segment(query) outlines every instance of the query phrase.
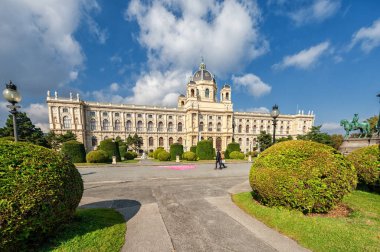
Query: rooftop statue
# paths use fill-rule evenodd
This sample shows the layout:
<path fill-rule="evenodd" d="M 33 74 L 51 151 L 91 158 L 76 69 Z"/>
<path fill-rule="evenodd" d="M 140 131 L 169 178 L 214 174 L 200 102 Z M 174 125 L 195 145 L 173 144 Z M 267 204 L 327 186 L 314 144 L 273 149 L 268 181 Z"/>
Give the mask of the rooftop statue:
<path fill-rule="evenodd" d="M 340 125 L 343 126 L 345 131 L 346 131 L 345 138 L 347 139 L 349 136 L 350 132 L 356 130 L 360 130 L 361 135 L 359 136 L 361 137 L 365 137 L 369 136 L 370 132 L 370 124 L 367 122 L 359 122 L 359 118 L 358 114 L 354 114 L 354 116 L 351 122 L 347 121 L 349 120 L 344 119 L 340 121 Z"/>

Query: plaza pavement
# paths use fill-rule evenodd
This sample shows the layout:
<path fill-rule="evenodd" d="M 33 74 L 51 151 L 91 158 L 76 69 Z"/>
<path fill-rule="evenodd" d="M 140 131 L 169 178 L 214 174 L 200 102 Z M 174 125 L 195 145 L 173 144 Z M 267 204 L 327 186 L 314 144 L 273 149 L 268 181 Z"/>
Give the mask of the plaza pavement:
<path fill-rule="evenodd" d="M 140 164 L 135 164 L 101 167 L 94 167 L 78 168 L 84 181 L 85 189 L 80 207 L 88 208 L 99 207 L 114 208 L 124 215 L 127 222 L 127 228 L 126 241 L 122 251 L 144 252 L 157 251 L 163 252 L 168 251 L 275 251 L 307 251 L 292 240 L 267 227 L 263 224 L 245 213 L 231 201 L 231 194 L 250 190 L 248 182 L 250 163 L 230 164 L 227 169 L 219 170 L 214 170 L 214 164 L 196 164 L 192 167 L 187 164 L 189 169 L 183 170 L 174 170 L 167 167 L 168 163 L 154 163 L 147 161 Z"/>

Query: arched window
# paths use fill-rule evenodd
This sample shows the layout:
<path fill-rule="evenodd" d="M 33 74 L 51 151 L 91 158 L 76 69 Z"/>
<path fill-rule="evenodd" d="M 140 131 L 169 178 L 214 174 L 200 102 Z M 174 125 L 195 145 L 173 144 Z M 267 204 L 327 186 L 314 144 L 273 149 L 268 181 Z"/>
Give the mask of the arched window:
<path fill-rule="evenodd" d="M 127 131 L 131 131 L 132 129 L 132 124 L 130 120 L 129 119 L 126 123 L 126 129 Z"/>
<path fill-rule="evenodd" d="M 182 137 L 179 137 L 177 141 L 179 144 L 183 144 L 181 143 L 183 142 Z"/>
<path fill-rule="evenodd" d="M 173 144 L 173 138 L 171 136 L 169 139 L 169 146 Z"/>
<path fill-rule="evenodd" d="M 105 119 L 104 118 L 103 123 L 102 127 L 103 125 L 103 130 L 108 130 L 109 128 L 109 123 L 107 119 Z"/>
<path fill-rule="evenodd" d="M 213 126 L 211 121 L 210 123 L 209 121 L 208 127 L 208 131 L 212 131 Z"/>
<path fill-rule="evenodd" d="M 142 130 L 143 132 L 143 125 L 142 121 L 138 121 L 137 124 L 137 131 L 141 132 Z"/>
<path fill-rule="evenodd" d="M 249 125 L 246 125 L 246 133 L 249 133 Z"/>
<path fill-rule="evenodd" d="M 196 89 L 197 94 L 197 98 L 199 95 L 199 89 Z"/>
<path fill-rule="evenodd" d="M 220 132 L 221 130 L 221 125 L 220 121 L 217 125 L 217 131 Z"/>
<path fill-rule="evenodd" d="M 149 137 L 149 141 L 147 142 L 149 142 L 149 146 L 153 146 L 154 145 L 154 141 L 153 137 Z"/>
<path fill-rule="evenodd" d="M 289 134 L 290 128 L 291 127 L 287 126 L 286 134 Z"/>
<path fill-rule="evenodd" d="M 194 89 L 191 89 L 191 97 L 194 97 L 195 96 Z"/>
<path fill-rule="evenodd" d="M 205 93 L 205 97 L 208 98 L 209 98 L 209 90 L 210 89 L 206 88 Z"/>
<path fill-rule="evenodd" d="M 238 132 L 241 133 L 242 133 L 242 125 L 239 125 L 238 128 Z"/>
<path fill-rule="evenodd" d="M 149 132 L 153 131 L 153 123 L 154 122 L 150 121 L 148 123 L 147 131 Z"/>
<path fill-rule="evenodd" d="M 159 145 L 161 148 L 164 144 L 163 137 L 160 137 L 159 140 Z"/>
<path fill-rule="evenodd" d="M 207 140 L 213 143 L 213 138 L 212 137 L 208 137 L 208 139 Z"/>
<path fill-rule="evenodd" d="M 229 100 L 229 93 L 227 91 L 226 96 L 226 100 Z"/>
<path fill-rule="evenodd" d="M 93 147 L 97 146 L 97 139 L 94 135 L 91 139 L 92 145 Z"/>
<path fill-rule="evenodd" d="M 242 144 L 242 138 L 239 138 L 238 140 L 240 147 Z"/>
<path fill-rule="evenodd" d="M 178 132 L 182 132 L 182 124 L 180 121 L 178 124 L 177 130 Z"/>
<path fill-rule="evenodd" d="M 181 101 L 181 106 L 184 106 L 185 102 L 184 104 L 184 101 Z"/>
<path fill-rule="evenodd" d="M 63 128 L 66 129 L 70 129 L 71 127 L 71 120 L 68 116 L 64 116 L 63 119 Z"/>
<path fill-rule="evenodd" d="M 255 124 L 253 127 L 253 133 L 256 133 L 256 129 L 257 129 Z"/>
<path fill-rule="evenodd" d="M 200 122 L 199 125 L 199 130 L 200 132 L 203 131 L 203 124 L 204 126 L 203 122 Z"/>
<path fill-rule="evenodd" d="M 174 123 L 170 122 L 168 124 L 168 132 L 172 132 L 173 130 L 173 124 Z"/>
<path fill-rule="evenodd" d="M 284 129 L 282 125 L 280 128 L 280 134 L 284 134 Z"/>
<path fill-rule="evenodd" d="M 158 131 L 161 132 L 163 131 L 163 122 L 159 122 L 158 125 Z"/>
<path fill-rule="evenodd" d="M 120 131 L 121 129 L 121 124 L 119 120 L 115 120 L 115 129 L 116 131 Z"/>
<path fill-rule="evenodd" d="M 90 129 L 92 130 L 96 130 L 96 121 L 93 117 L 90 121 Z"/>
<path fill-rule="evenodd" d="M 249 147 L 249 138 L 246 138 L 246 146 Z"/>

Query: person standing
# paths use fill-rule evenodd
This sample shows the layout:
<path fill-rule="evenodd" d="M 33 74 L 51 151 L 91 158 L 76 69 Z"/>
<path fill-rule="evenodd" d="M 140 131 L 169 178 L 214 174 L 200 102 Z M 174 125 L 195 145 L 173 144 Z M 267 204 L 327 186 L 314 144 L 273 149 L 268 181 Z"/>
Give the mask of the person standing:
<path fill-rule="evenodd" d="M 219 149 L 218 148 L 216 155 L 216 161 L 215 168 L 216 170 L 219 163 L 219 169 L 222 169 L 221 164 L 221 154 Z"/>

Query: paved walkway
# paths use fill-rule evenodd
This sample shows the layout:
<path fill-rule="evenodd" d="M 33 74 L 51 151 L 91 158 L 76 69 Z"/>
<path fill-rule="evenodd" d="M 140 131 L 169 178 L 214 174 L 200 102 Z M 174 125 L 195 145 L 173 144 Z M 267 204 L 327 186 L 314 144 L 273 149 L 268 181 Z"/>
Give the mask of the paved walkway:
<path fill-rule="evenodd" d="M 247 179 L 249 170 L 249 164 L 230 165 L 226 170 L 214 170 L 208 165 L 197 165 L 196 169 L 186 170 L 159 169 L 150 167 L 109 168 L 105 171 L 101 168 L 90 168 L 80 169 L 85 182 L 85 189 L 84 196 L 80 205 L 84 207 L 113 207 L 123 214 L 128 224 L 125 244 L 122 251 L 230 251 L 307 251 L 292 240 L 267 227 L 260 222 L 249 216 L 232 203 L 230 194 L 250 190 Z"/>

